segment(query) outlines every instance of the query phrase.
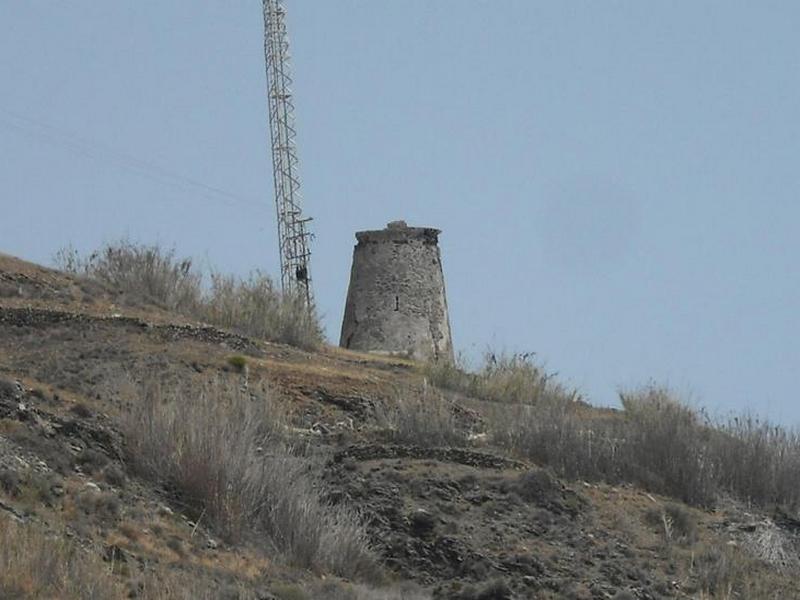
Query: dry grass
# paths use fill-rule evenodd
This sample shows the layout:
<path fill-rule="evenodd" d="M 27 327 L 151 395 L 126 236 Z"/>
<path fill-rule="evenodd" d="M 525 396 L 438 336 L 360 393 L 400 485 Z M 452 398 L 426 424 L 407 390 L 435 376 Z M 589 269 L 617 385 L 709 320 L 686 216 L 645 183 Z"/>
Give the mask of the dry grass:
<path fill-rule="evenodd" d="M 685 591 L 702 600 L 726 600 L 741 599 L 780 600 L 797 597 L 797 589 L 793 581 L 772 570 L 764 563 L 751 557 L 745 552 L 734 546 L 707 546 L 699 549 L 693 557 L 691 568 L 692 582 Z"/>
<path fill-rule="evenodd" d="M 65 600 L 121 600 L 132 597 L 148 600 L 217 600 L 221 598 L 237 598 L 241 600 L 254 600 L 259 596 L 250 589 L 249 581 L 224 583 L 209 580 L 208 573 L 179 569 L 171 569 L 167 566 L 146 565 L 143 574 L 134 574 L 112 561 L 106 562 L 100 558 L 100 549 L 90 546 L 85 548 L 67 538 L 63 532 L 47 533 L 34 524 L 18 524 L 0 515 L 0 598 L 20 600 L 52 599 Z"/>
<path fill-rule="evenodd" d="M 466 368 L 464 359 L 460 357 L 454 364 L 445 361 L 428 363 L 423 368 L 423 375 L 431 384 L 440 388 L 459 392 L 474 398 L 494 402 L 522 404 L 532 404 L 548 400 L 580 400 L 577 392 L 566 388 L 534 361 L 534 355 L 529 353 L 506 354 L 487 351 L 484 355 L 480 366 L 472 372 Z"/>
<path fill-rule="evenodd" d="M 130 591 L 123 598 L 138 598 L 142 600 L 218 600 L 222 599 L 251 600 L 258 600 L 262 596 L 253 590 L 253 586 L 244 581 L 237 581 L 232 578 L 229 582 L 210 580 L 208 572 L 188 570 L 169 570 L 165 567 L 158 567 L 150 570 L 143 575 L 133 580 L 129 581 L 127 587 Z"/>
<path fill-rule="evenodd" d="M 297 566 L 348 577 L 371 577 L 376 571 L 375 561 L 358 513 L 343 505 L 334 506 L 324 500 L 316 462 L 291 452 L 281 439 L 282 415 L 267 398 L 253 398 L 236 388 L 217 387 L 194 394 L 182 393 L 168 399 L 160 389 L 151 390 L 134 409 L 124 427 L 130 463 L 143 475 L 175 490 L 196 515 L 229 541 L 253 540 Z"/>
<path fill-rule="evenodd" d="M 407 444 L 424 447 L 451 446 L 465 446 L 469 440 L 469 433 L 463 420 L 458 418 L 458 408 L 437 391 L 426 388 L 421 391 L 410 387 L 405 387 L 395 392 L 392 399 L 379 404 L 375 407 L 377 424 L 392 443 Z"/>
<path fill-rule="evenodd" d="M 549 399 L 535 404 L 498 406 L 489 412 L 490 434 L 492 442 L 514 453 L 551 467 L 558 475 L 571 479 L 582 478 L 592 480 L 614 481 L 618 479 L 619 431 L 622 425 L 615 419 L 593 417 L 574 403 L 553 399 Z"/>
<path fill-rule="evenodd" d="M 337 582 L 327 582 L 320 585 L 314 586 L 306 592 L 306 598 L 316 600 L 430 600 L 431 596 L 412 583 L 379 589 L 362 585 Z"/>
<path fill-rule="evenodd" d="M 321 346 L 323 339 L 322 329 L 315 310 L 309 311 L 301 298 L 283 294 L 266 275 L 256 272 L 245 280 L 216 273 L 210 274 L 210 287 L 204 287 L 204 274 L 195 267 L 190 259 L 178 258 L 173 250 L 166 250 L 159 246 L 138 245 L 125 240 L 108 245 L 86 257 L 82 257 L 72 248 L 61 249 L 54 259 L 59 268 L 69 273 L 84 276 L 141 299 L 153 302 L 162 307 L 216 326 L 227 328 L 249 336 L 309 349 L 315 349 Z"/>
<path fill-rule="evenodd" d="M 108 566 L 93 553 L 69 542 L 63 533 L 50 536 L 32 526 L 20 525 L 0 516 L 0 598 L 34 599 L 39 598 L 57 598 L 67 600 L 105 600 L 111 598 L 122 598 L 127 596 L 123 587 L 113 580 Z"/>

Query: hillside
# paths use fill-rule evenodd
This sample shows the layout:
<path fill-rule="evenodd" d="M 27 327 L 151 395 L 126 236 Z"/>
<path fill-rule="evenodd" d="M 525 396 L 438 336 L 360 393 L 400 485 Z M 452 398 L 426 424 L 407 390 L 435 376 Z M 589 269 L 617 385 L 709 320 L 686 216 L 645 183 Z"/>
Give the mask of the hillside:
<path fill-rule="evenodd" d="M 0 254 L 0 597 L 348 599 L 452 598 L 492 600 L 535 598 L 616 599 L 699 598 L 800 598 L 796 582 L 800 522 L 784 507 L 758 509 L 732 497 L 692 506 L 627 482 L 580 476 L 562 480 L 549 467 L 495 442 L 503 413 L 514 406 L 433 387 L 422 366 L 400 358 L 370 356 L 332 348 L 309 352 L 212 327 L 102 284 Z M 236 407 L 240 397 L 275 416 L 269 434 L 287 448 L 278 463 L 271 447 L 256 449 L 277 471 L 300 474 L 318 468 L 308 487 L 321 501 L 271 517 L 271 541 L 242 514 L 233 526 L 217 518 L 225 513 L 160 473 L 159 453 L 175 441 L 165 434 L 158 448 L 136 428 L 173 414 L 175 430 L 203 414 L 220 415 L 206 400 Z M 367 539 L 352 535 L 375 559 L 362 557 L 340 538 L 327 543 L 341 555 L 302 559 L 295 536 L 310 534 L 283 526 L 299 510 L 321 515 L 330 508 L 358 515 Z M 617 419 L 615 414 L 579 404 L 587 419 Z M 224 449 L 238 447 L 235 435 L 207 455 L 212 462 Z M 231 489 L 217 492 L 230 513 Z M 345 516 L 322 522 L 340 527 Z M 366 565 L 340 564 L 351 558 Z M 158 412 L 174 403 L 174 413 Z M 209 461 L 198 461 L 199 474 Z"/>

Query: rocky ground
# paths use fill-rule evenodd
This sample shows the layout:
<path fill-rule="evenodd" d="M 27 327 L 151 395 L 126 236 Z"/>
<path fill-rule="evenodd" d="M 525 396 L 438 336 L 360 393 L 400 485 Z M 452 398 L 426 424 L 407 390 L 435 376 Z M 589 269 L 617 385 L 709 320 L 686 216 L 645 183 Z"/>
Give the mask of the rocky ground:
<path fill-rule="evenodd" d="M 375 416 L 377 406 L 393 402 L 399 390 L 423 386 L 422 376 L 412 363 L 400 359 L 371 357 L 329 348 L 316 354 L 251 339 L 186 321 L 140 299 L 127 298 L 101 286 L 0 255 L 0 517 L 71 538 L 116 568 L 111 570 L 134 598 L 144 573 L 157 567 L 183 572 L 233 598 L 242 585 L 262 598 L 312 598 L 321 575 L 299 571 L 250 547 L 226 545 L 170 493 L 137 478 L 127 465 L 119 419 L 147 385 L 183 386 L 223 380 L 239 386 L 267 389 L 281 399 L 291 416 L 293 434 L 324 457 L 328 500 L 349 503 L 361 509 L 374 545 L 392 581 L 411 581 L 416 593 L 444 599 L 581 598 L 587 599 L 745 597 L 724 585 L 737 565 L 728 549 L 745 549 L 754 562 L 745 564 L 769 585 L 756 592 L 770 598 L 800 597 L 791 575 L 797 572 L 797 521 L 786 515 L 753 514 L 731 501 L 714 511 L 700 511 L 633 488 L 561 481 L 546 469 L 477 443 L 462 448 L 386 443 Z M 480 415 L 480 404 L 456 397 L 454 410 Z M 231 355 L 247 357 L 244 372 L 231 366 Z"/>

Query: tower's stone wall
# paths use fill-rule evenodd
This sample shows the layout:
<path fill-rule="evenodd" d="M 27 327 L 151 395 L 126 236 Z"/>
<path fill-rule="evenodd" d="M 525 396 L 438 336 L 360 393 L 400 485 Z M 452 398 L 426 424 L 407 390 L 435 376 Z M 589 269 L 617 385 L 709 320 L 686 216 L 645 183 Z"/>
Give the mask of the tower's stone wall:
<path fill-rule="evenodd" d="M 407 353 L 416 359 L 453 360 L 453 353 L 444 280 L 438 243 L 439 229 L 408 227 L 403 221 L 390 223 L 384 230 L 358 232 L 353 261 L 340 342 L 341 347 L 370 352 Z"/>

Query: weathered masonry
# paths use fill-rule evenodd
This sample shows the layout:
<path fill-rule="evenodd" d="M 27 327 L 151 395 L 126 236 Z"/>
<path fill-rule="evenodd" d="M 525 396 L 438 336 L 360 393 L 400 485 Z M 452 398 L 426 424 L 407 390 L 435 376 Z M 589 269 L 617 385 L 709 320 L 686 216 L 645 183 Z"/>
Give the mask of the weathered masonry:
<path fill-rule="evenodd" d="M 364 231 L 356 233 L 358 243 L 355 247 L 340 342 L 341 347 L 368 352 L 405 354 L 420 360 L 453 360 L 453 351 L 438 237 L 441 231 L 433 228 L 408 227 L 404 221 L 391 222 L 384 230 Z"/>

